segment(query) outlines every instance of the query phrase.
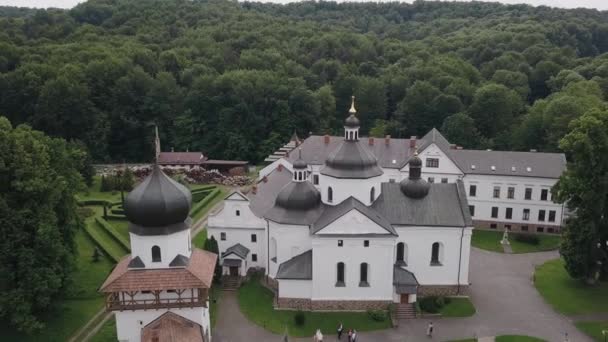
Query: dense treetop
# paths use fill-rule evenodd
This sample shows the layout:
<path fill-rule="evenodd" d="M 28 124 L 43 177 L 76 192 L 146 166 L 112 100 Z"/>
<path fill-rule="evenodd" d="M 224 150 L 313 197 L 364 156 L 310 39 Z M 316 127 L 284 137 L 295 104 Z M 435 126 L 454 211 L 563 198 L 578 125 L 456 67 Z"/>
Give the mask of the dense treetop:
<path fill-rule="evenodd" d="M 301 136 L 338 132 L 349 105 L 350 95 L 355 94 L 364 133 L 399 136 L 422 135 L 433 127 L 441 128 L 453 142 L 469 147 L 515 149 L 559 150 L 558 141 L 567 133 L 569 122 L 591 110 L 605 110 L 608 86 L 608 30 L 608 13 L 591 10 L 568 10 L 520 5 L 508 6 L 492 3 L 362 3 L 304 2 L 285 5 L 217 1 L 153 0 L 91 0 L 70 10 L 29 10 L 0 7 L 0 111 L 15 125 L 23 122 L 52 135 L 85 142 L 96 161 L 146 161 L 152 157 L 152 124 L 159 124 L 164 148 L 200 150 L 215 158 L 237 158 L 258 161 L 287 139 L 295 128 Z"/>

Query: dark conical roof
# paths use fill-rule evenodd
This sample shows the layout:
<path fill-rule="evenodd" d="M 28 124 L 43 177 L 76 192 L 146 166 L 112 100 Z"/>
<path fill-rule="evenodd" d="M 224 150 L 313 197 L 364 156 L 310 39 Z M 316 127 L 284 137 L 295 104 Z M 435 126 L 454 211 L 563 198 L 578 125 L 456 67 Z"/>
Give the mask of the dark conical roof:
<path fill-rule="evenodd" d="M 353 114 L 349 115 L 345 121 L 344 126 L 352 128 L 355 128 L 360 126 L 360 120 Z"/>
<path fill-rule="evenodd" d="M 124 203 L 125 214 L 131 223 L 144 227 L 162 227 L 184 222 L 188 217 L 191 206 L 191 193 L 187 188 L 175 181 L 164 173 L 158 165 L 154 165 L 152 173 L 133 190 L 128 195 Z"/>
<path fill-rule="evenodd" d="M 275 200 L 275 206 L 290 210 L 308 210 L 317 207 L 321 202 L 321 196 L 318 190 L 309 182 L 305 181 L 301 182 L 290 182 L 280 191 Z"/>
<path fill-rule="evenodd" d="M 352 141 L 344 140 L 336 150 L 329 155 L 321 172 L 322 174 L 338 178 L 369 178 L 381 175 L 383 171 L 378 165 L 376 157 L 372 153 L 364 144 L 359 141 Z"/>

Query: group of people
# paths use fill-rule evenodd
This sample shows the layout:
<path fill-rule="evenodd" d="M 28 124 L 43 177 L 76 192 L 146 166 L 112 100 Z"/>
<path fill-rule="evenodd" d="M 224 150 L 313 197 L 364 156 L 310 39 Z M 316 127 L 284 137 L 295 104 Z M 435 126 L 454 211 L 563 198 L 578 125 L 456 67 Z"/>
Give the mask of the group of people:
<path fill-rule="evenodd" d="M 347 342 L 356 342 L 357 336 L 357 331 L 353 329 L 349 329 L 347 333 Z M 318 329 L 313 337 L 314 342 L 323 342 L 323 335 L 320 329 Z M 337 337 L 340 341 L 344 331 L 343 324 L 341 322 L 337 329 Z M 432 338 L 434 327 L 432 322 L 430 322 L 427 328 L 427 333 L 426 331 L 427 336 Z"/>
<path fill-rule="evenodd" d="M 347 336 L 347 341 L 350 342 L 356 342 L 357 336 L 357 331 L 353 329 L 349 329 L 346 336 Z M 338 340 L 341 340 L 342 335 L 344 331 L 343 325 L 341 322 L 337 329 L 337 334 Z"/>

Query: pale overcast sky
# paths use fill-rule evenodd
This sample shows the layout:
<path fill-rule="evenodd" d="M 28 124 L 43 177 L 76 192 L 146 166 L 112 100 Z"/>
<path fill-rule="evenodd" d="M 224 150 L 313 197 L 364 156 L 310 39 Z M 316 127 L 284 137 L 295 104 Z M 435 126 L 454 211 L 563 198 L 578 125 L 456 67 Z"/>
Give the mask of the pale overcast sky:
<path fill-rule="evenodd" d="M 533 5 L 544 5 L 556 7 L 571 8 L 581 7 L 594 8 L 601 10 L 608 10 L 608 0 L 494 0 L 499 2 L 508 4 L 525 3 Z M 70 8 L 85 0 L 0 0 L 0 6 L 40 7 L 41 8 L 49 7 Z M 264 0 L 264 2 L 271 2 L 284 3 L 294 1 L 292 0 Z M 413 2 L 411 0 L 404 2 Z M 458 0 L 461 1 L 468 1 L 466 0 Z"/>

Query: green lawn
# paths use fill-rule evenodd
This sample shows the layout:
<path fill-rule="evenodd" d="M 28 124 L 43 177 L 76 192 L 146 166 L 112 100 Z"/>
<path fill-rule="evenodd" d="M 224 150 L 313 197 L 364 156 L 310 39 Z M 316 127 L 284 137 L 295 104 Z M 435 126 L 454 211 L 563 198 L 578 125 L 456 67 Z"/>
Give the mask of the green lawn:
<path fill-rule="evenodd" d="M 73 281 L 68 288 L 66 299 L 55 305 L 56 310 L 49 312 L 44 320 L 46 327 L 38 334 L 27 336 L 5 327 L 0 327 L 0 335 L 4 341 L 39 341 L 64 342 L 82 326 L 92 318 L 103 306 L 103 298 L 97 291 L 98 287 L 102 284 L 112 267 L 112 262 L 103 255 L 98 263 L 92 262 L 94 244 L 83 231 L 78 231 L 75 237 L 75 241 L 79 255 L 76 261 L 76 269 L 73 277 Z"/>
<path fill-rule="evenodd" d="M 450 303 L 441 308 L 440 312 L 443 317 L 467 317 L 471 316 L 475 314 L 476 310 L 469 298 L 464 298 L 457 297 L 459 298 L 450 298 Z"/>
<path fill-rule="evenodd" d="M 120 191 L 106 192 L 100 192 L 101 182 L 101 177 L 96 175 L 93 179 L 93 184 L 87 189 L 82 193 L 78 193 L 78 199 L 81 200 L 102 199 L 114 202 L 120 201 Z M 126 192 L 125 195 L 126 198 Z"/>
<path fill-rule="evenodd" d="M 472 339 L 466 339 L 456 340 L 446 341 L 449 342 L 477 342 L 478 340 L 474 338 L 470 338 Z"/>
<path fill-rule="evenodd" d="M 599 342 L 603 342 L 608 340 L 608 321 L 588 321 L 584 322 L 576 322 L 575 324 L 579 330 L 592 337 L 595 341 Z M 606 335 L 602 335 L 602 331 L 606 331 Z"/>
<path fill-rule="evenodd" d="M 115 317 L 113 317 L 106 321 L 103 325 L 99 331 L 88 341 L 92 342 L 116 342 L 117 340 L 116 326 Z"/>
<path fill-rule="evenodd" d="M 126 220 L 114 219 L 107 219 L 106 221 L 112 225 L 121 236 L 125 237 L 128 241 L 130 240 L 128 228 L 129 222 L 125 219 Z"/>
<path fill-rule="evenodd" d="M 219 194 L 199 211 L 196 215 L 192 216 L 193 223 L 194 222 L 196 222 L 206 214 L 207 214 L 209 210 L 215 206 L 218 203 L 224 199 L 228 192 L 228 190 L 225 186 L 218 185 L 217 188 L 219 190 Z"/>
<path fill-rule="evenodd" d="M 555 235 L 538 235 L 540 242 L 538 245 L 534 245 L 517 241 L 515 239 L 512 235 L 509 235 L 509 240 L 513 253 L 527 253 L 558 249 L 562 237 Z M 504 233 L 500 231 L 491 231 L 474 229 L 471 242 L 474 247 L 495 252 L 503 253 L 503 249 L 500 243 Z"/>
<path fill-rule="evenodd" d="M 222 290 L 220 285 L 215 285 L 211 287 L 210 296 L 210 309 L 209 307 L 210 313 L 211 327 L 213 328 L 216 324 L 219 306 L 221 299 Z"/>
<path fill-rule="evenodd" d="M 311 336 L 317 328 L 327 335 L 333 335 L 338 325 L 341 321 L 346 329 L 353 327 L 360 331 L 365 331 L 389 328 L 391 325 L 390 318 L 380 322 L 372 320 L 366 312 L 304 312 L 305 318 L 305 323 L 301 326 L 296 326 L 294 322 L 294 316 L 297 311 L 282 311 L 274 310 L 272 306 L 273 298 L 273 293 L 269 290 L 261 285 L 258 281 L 249 281 L 242 286 L 238 292 L 238 299 L 240 308 L 242 312 L 249 320 L 270 331 L 282 335 L 287 327 L 290 336 L 298 337 Z"/>
<path fill-rule="evenodd" d="M 501 336 L 497 336 L 495 339 L 495 342 L 545 342 L 545 340 L 533 337 L 520 335 L 505 335 Z"/>
<path fill-rule="evenodd" d="M 570 278 L 564 267 L 564 262 L 560 259 L 556 259 L 547 262 L 536 269 L 535 274 L 535 285 L 537 289 L 547 302 L 557 311 L 563 314 L 568 315 L 598 313 L 608 313 L 608 283 L 604 282 L 598 286 L 587 286 L 582 281 Z"/>
<path fill-rule="evenodd" d="M 198 248 L 203 249 L 203 247 L 207 238 L 207 228 L 203 229 L 194 237 L 193 242 L 194 246 Z"/>

